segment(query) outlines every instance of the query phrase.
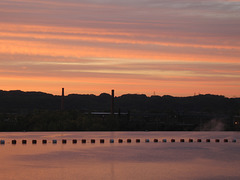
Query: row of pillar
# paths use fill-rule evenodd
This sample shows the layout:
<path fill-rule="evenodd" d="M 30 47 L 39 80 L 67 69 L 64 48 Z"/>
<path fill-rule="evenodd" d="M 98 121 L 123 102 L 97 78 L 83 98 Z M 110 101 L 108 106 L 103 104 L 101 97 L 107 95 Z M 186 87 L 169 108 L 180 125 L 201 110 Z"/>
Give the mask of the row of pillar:
<path fill-rule="evenodd" d="M 205 140 L 199 139 L 195 139 L 197 140 L 191 139 L 187 139 L 189 140 L 184 139 L 180 139 L 179 141 L 180 143 L 189 142 L 189 143 L 198 142 L 198 143 L 203 142 L 210 143 L 212 140 L 210 139 L 203 139 Z M 218 139 L 214 139 L 213 141 L 216 143 L 222 142 L 226 143 L 230 142 L 235 143 L 238 141 L 235 139 L 230 140 L 228 139 L 224 139 L 222 140 Z M 43 144 L 51 143 L 53 144 L 57 144 L 58 142 L 58 140 L 53 140 L 49 141 L 45 139 L 44 139 L 40 142 Z M 122 143 L 124 142 L 128 143 L 132 143 L 132 139 L 126 139 L 126 141 L 125 141 L 122 139 L 117 139 L 118 143 Z M 156 143 L 159 142 L 165 143 L 168 142 L 168 140 L 166 139 L 162 139 L 162 141 L 158 139 L 153 139 L 152 142 Z M 87 139 L 82 139 L 79 141 L 83 144 L 87 143 L 88 142 Z M 61 142 L 63 144 L 67 144 L 68 139 L 62 139 Z M 78 140 L 76 139 L 71 140 L 72 144 L 77 144 L 78 142 Z M 91 139 L 90 141 L 91 145 L 92 144 L 96 143 L 96 139 Z M 99 139 L 99 141 L 101 144 L 105 143 L 105 139 Z M 27 140 L 21 140 L 21 144 L 27 144 Z M 32 144 L 37 144 L 38 141 L 36 140 L 31 140 Z M 11 144 L 17 144 L 17 140 L 13 140 L 12 139 Z M 136 144 L 141 142 L 141 139 L 135 139 Z M 144 142 L 147 143 L 151 142 L 152 141 L 149 139 L 145 139 Z M 174 139 L 171 139 L 169 142 L 173 143 L 176 142 L 178 142 Z M 114 143 L 115 141 L 114 139 L 110 139 L 109 142 L 110 143 Z M 5 140 L 0 140 L 0 144 L 5 144 Z"/>

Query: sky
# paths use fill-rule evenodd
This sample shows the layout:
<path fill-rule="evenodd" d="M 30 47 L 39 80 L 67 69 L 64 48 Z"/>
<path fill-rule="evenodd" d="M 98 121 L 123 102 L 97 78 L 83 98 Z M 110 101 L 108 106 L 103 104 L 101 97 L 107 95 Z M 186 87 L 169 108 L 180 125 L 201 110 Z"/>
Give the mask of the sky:
<path fill-rule="evenodd" d="M 111 0 L 0 0 L 0 89 L 5 90 L 41 91 L 58 95 L 62 93 L 60 88 L 64 87 L 66 94 L 76 93 L 81 94 L 99 94 L 104 92 L 109 93 L 114 89 L 117 96 L 130 93 L 145 94 L 149 96 L 154 95 L 191 96 L 195 94 L 215 94 L 230 97 L 240 97 L 240 0 Z"/>

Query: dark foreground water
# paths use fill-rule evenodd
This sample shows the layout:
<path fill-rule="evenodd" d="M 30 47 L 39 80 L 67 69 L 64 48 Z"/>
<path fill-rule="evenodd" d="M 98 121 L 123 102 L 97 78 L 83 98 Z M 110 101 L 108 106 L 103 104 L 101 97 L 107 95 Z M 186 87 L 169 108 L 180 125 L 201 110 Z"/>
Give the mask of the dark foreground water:
<path fill-rule="evenodd" d="M 139 180 L 144 179 L 154 179 L 173 180 L 177 179 L 192 180 L 227 180 L 240 179 L 240 133 L 234 132 L 30 132 L 24 133 L 0 133 L 0 139 L 4 140 L 4 144 L 0 145 L 0 179 L 7 180 L 44 180 L 51 180 L 108 179 L 116 180 L 135 179 Z M 78 139 L 77 145 L 72 143 L 72 139 Z M 46 139 L 48 144 L 42 144 L 42 139 Z M 12 144 L 13 139 L 17 140 L 17 145 Z M 62 139 L 66 139 L 67 143 L 62 145 Z M 37 144 L 32 144 L 33 139 L 37 139 Z M 170 142 L 173 137 L 177 141 L 174 143 Z M 27 140 L 27 144 L 22 144 L 23 139 Z M 193 143 L 189 143 L 189 138 L 193 138 Z M 82 139 L 86 139 L 86 144 L 82 144 Z M 123 139 L 123 143 L 118 143 L 118 139 Z M 53 144 L 51 140 L 57 140 L 57 144 Z M 93 145 L 91 139 L 97 139 Z M 127 139 L 131 139 L 132 143 L 127 143 Z M 215 143 L 215 139 L 220 139 L 219 143 Z M 104 143 L 100 143 L 100 139 L 104 139 Z M 110 143 L 110 139 L 114 139 L 114 143 Z M 140 139 L 140 143 L 136 143 L 136 139 Z M 160 142 L 152 142 L 157 138 Z M 186 141 L 181 143 L 179 139 L 183 139 Z M 197 139 L 202 139 L 202 142 L 197 142 Z M 149 143 L 144 141 L 149 138 Z M 210 142 L 205 141 L 210 138 Z M 228 138 L 228 142 L 223 141 Z"/>

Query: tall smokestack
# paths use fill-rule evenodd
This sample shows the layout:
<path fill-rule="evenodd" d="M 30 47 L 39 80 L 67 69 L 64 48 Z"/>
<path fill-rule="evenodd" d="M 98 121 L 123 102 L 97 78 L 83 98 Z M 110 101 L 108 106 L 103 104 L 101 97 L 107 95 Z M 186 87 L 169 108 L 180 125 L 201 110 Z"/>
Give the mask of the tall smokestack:
<path fill-rule="evenodd" d="M 65 110 L 64 109 L 64 88 L 62 88 L 62 92 L 61 103 L 61 111 Z"/>
<path fill-rule="evenodd" d="M 112 94 L 111 101 L 112 99 L 111 104 L 111 113 L 113 116 L 114 112 L 114 90 L 112 90 Z"/>

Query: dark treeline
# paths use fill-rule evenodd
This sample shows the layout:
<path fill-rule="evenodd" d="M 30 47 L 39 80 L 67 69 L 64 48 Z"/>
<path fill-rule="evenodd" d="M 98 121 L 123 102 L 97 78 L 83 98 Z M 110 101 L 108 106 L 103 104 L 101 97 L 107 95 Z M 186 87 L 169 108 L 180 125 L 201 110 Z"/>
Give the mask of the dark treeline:
<path fill-rule="evenodd" d="M 64 111 L 60 111 L 61 103 L 61 96 L 56 96 L 40 92 L 4 91 L 0 91 L 0 131 L 30 131 L 34 130 L 39 131 L 78 130 L 210 130 L 215 128 L 217 130 L 238 130 L 238 119 L 240 111 L 240 98 L 229 98 L 217 95 L 200 95 L 187 97 L 155 96 L 147 97 L 146 95 L 132 94 L 123 95 L 115 98 L 115 115 L 111 115 L 103 112 L 110 112 L 111 106 L 111 94 L 103 93 L 98 96 L 94 95 L 85 95 L 71 94 L 64 97 Z M 91 112 L 97 112 L 94 114 Z"/>

